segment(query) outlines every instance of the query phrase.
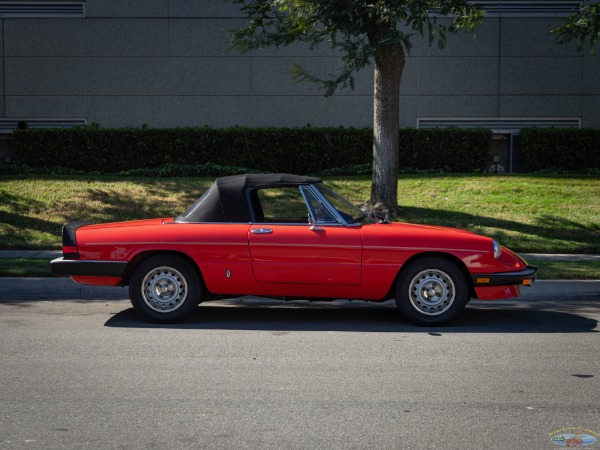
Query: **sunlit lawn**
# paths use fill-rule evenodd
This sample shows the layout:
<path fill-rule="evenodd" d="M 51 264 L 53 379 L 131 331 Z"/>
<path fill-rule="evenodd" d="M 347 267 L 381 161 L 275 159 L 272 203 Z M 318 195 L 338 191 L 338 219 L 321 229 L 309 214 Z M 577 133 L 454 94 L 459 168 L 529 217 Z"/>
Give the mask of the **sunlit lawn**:
<path fill-rule="evenodd" d="M 556 253 L 600 253 L 600 179 L 596 177 L 536 176 L 433 175 L 401 175 L 399 182 L 399 204 L 404 208 L 398 220 L 463 228 L 498 238 L 503 244 L 521 252 Z M 119 221 L 155 217 L 171 217 L 180 213 L 208 187 L 213 180 L 204 178 L 142 178 L 70 176 L 6 176 L 0 178 L 0 248 L 60 248 L 60 232 L 62 224 L 71 220 L 88 219 L 97 222 Z M 325 179 L 330 185 L 356 203 L 363 203 L 370 196 L 370 176 L 356 177 L 336 177 Z"/>
<path fill-rule="evenodd" d="M 399 183 L 399 204 L 404 208 L 398 220 L 410 222 L 434 224 L 460 228 L 497 238 L 503 244 L 521 252 L 552 253 L 600 253 L 600 179 L 588 177 L 532 176 L 489 176 L 461 175 L 429 176 L 420 175 L 416 176 L 401 176 Z M 354 200 L 368 198 L 370 179 L 359 181 L 333 180 L 329 181 Z"/>

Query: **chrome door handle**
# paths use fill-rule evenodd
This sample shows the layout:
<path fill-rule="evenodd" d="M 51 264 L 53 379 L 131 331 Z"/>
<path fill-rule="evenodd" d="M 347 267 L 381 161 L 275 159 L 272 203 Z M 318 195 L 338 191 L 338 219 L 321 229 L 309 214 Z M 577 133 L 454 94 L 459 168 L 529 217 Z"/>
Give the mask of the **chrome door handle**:
<path fill-rule="evenodd" d="M 253 229 L 250 231 L 254 234 L 269 234 L 273 233 L 273 231 L 272 229 L 264 228 L 259 228 L 257 229 Z"/>
<path fill-rule="evenodd" d="M 312 231 L 324 231 L 324 229 L 322 227 L 314 225 L 313 225 L 308 228 Z"/>

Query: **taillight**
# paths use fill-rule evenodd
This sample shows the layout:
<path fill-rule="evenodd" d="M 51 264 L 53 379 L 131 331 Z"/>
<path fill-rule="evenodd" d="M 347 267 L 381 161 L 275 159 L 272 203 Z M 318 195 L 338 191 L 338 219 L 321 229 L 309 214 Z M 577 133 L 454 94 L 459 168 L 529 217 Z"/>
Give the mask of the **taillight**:
<path fill-rule="evenodd" d="M 76 230 L 91 223 L 87 221 L 74 221 L 76 222 L 71 222 L 63 226 L 62 231 L 63 257 L 65 259 L 79 259 L 79 256 L 76 239 Z"/>
<path fill-rule="evenodd" d="M 63 258 L 66 259 L 79 259 L 79 255 L 78 250 L 76 246 L 63 246 Z"/>

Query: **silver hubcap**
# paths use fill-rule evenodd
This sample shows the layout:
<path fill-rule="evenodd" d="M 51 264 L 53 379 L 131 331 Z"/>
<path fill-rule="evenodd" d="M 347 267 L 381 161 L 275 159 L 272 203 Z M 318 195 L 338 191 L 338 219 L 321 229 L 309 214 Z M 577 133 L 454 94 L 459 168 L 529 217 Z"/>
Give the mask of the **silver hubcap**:
<path fill-rule="evenodd" d="M 180 307 L 185 301 L 188 292 L 186 280 L 180 272 L 170 267 L 159 267 L 149 272 L 144 279 L 142 285 L 142 296 L 145 303 L 152 309 L 158 312 L 167 313 L 174 311 Z"/>
<path fill-rule="evenodd" d="M 418 312 L 428 315 L 438 315 L 447 311 L 452 305 L 455 299 L 455 287 L 451 277 L 441 270 L 433 269 L 429 269 L 421 272 L 412 279 L 409 288 L 409 298 L 412 305 Z"/>

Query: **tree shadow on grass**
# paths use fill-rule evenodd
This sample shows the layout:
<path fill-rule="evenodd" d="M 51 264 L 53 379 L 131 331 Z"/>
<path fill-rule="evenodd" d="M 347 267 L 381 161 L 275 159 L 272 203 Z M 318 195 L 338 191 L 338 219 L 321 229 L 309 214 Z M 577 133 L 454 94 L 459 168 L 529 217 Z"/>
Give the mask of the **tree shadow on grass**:
<path fill-rule="evenodd" d="M 2 196 L 3 210 L 0 210 L 0 247 L 5 248 L 18 248 L 27 246 L 28 243 L 36 239 L 32 234 L 39 233 L 46 233 L 59 237 L 62 225 L 61 223 L 33 217 L 27 214 L 31 211 L 41 211 L 47 206 L 42 202 L 21 196 L 16 195 L 3 192 Z"/>
<path fill-rule="evenodd" d="M 0 210 L 0 248 L 26 248 L 32 245 L 46 247 L 41 241 L 52 241 L 56 243 L 60 242 L 62 225 L 70 221 L 83 219 L 95 222 L 107 222 L 140 219 L 154 217 L 166 217 L 166 213 L 143 197 L 126 194 L 121 194 L 100 189 L 89 189 L 81 197 L 73 199 L 69 203 L 54 205 L 55 209 L 47 214 L 58 217 L 56 221 L 38 218 L 32 213 L 53 207 L 38 201 L 12 194 L 4 195 L 5 206 L 4 210 Z"/>
<path fill-rule="evenodd" d="M 561 217 L 554 216 L 550 215 L 543 215 L 538 219 L 538 223 L 542 226 L 553 229 L 575 229 L 584 231 L 586 233 L 591 233 L 597 236 L 598 239 L 600 239 L 600 223 L 593 223 L 586 225 Z"/>
<path fill-rule="evenodd" d="M 179 201 L 167 200 L 169 196 L 177 193 L 177 192 L 160 188 L 148 188 L 146 197 L 100 189 L 87 189 L 84 199 L 92 205 L 97 204 L 97 207 L 88 206 L 92 217 L 97 217 L 109 221 L 116 221 L 133 220 L 162 217 L 172 217 L 180 214 L 195 201 L 197 197 L 195 193 L 188 193 L 183 195 Z M 162 197 L 163 200 L 155 200 Z"/>
<path fill-rule="evenodd" d="M 200 181 L 196 189 L 186 189 L 189 183 L 172 180 L 161 180 L 153 183 L 143 183 L 145 196 L 138 193 L 119 192 L 106 188 L 87 188 L 67 201 L 61 200 L 53 204 L 25 197 L 14 193 L 2 192 L 2 210 L 0 210 L 0 248 L 12 248 L 49 247 L 59 243 L 62 225 L 73 220 L 89 220 L 96 223 L 105 222 L 113 222 L 161 217 L 172 217 L 181 213 L 196 200 L 209 183 Z M 53 218 L 49 220 L 38 217 L 38 215 Z"/>
<path fill-rule="evenodd" d="M 497 233 L 491 232 L 492 237 L 501 237 L 503 233 L 512 232 L 534 236 L 544 239 L 572 242 L 573 246 L 587 253 L 600 253 L 600 224 L 583 224 L 564 218 L 546 215 L 539 217 L 533 225 L 505 219 L 480 216 L 462 212 L 416 207 L 404 207 L 399 220 L 408 222 L 446 226 L 471 230 L 481 227 L 496 229 Z"/>
<path fill-rule="evenodd" d="M 377 305 L 358 302 L 356 307 L 351 304 L 342 306 L 299 306 L 276 304 L 269 306 L 253 306 L 236 303 L 235 307 L 219 302 L 203 303 L 184 323 L 161 325 L 146 322 L 131 309 L 127 309 L 117 314 L 106 322 L 104 326 L 120 328 L 152 328 L 214 330 L 242 330 L 251 331 L 258 330 L 278 332 L 308 331 L 367 332 L 387 333 L 427 333 L 433 336 L 439 336 L 451 333 L 579 333 L 594 332 L 598 322 L 594 319 L 578 314 L 577 309 L 568 312 L 551 309 L 522 307 L 491 307 L 487 305 L 469 306 L 461 317 L 451 325 L 440 327 L 422 327 L 414 325 L 401 317 L 395 306 L 388 304 Z"/>

